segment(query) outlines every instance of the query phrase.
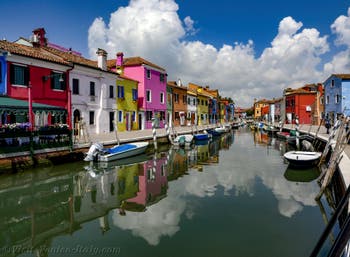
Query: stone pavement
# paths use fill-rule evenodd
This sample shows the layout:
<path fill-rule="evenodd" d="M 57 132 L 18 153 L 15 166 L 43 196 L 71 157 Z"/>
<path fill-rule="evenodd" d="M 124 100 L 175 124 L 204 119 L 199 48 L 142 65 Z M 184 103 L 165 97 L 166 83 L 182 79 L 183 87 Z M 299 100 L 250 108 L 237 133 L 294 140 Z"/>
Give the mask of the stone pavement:
<path fill-rule="evenodd" d="M 114 132 L 103 134 L 89 134 L 90 141 L 88 142 L 81 140 L 75 144 L 75 148 L 86 147 L 92 143 L 96 142 L 100 142 L 106 145 L 110 145 L 118 143 L 117 136 L 119 139 L 120 143 L 132 142 L 139 141 L 153 140 L 153 136 L 152 129 L 147 129 L 143 130 L 138 130 L 118 132 Z M 213 124 L 208 125 L 200 125 L 196 127 L 194 126 L 181 126 L 175 127 L 173 131 L 170 129 L 170 133 L 182 134 L 191 133 L 196 130 L 201 131 L 207 129 L 217 127 Z M 165 128 L 156 129 L 156 134 L 157 138 L 163 137 L 167 136 Z"/>

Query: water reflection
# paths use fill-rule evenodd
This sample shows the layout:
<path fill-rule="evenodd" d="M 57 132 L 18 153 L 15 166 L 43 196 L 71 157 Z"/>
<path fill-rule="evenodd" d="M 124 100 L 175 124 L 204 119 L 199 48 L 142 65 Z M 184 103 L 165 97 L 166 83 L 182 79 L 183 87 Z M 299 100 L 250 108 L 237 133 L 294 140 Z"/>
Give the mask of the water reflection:
<path fill-rule="evenodd" d="M 49 246 L 58 235 L 71 234 L 75 231 L 83 229 L 82 224 L 98 219 L 100 234 L 113 233 L 114 228 L 126 231 L 131 231 L 133 235 L 143 238 L 149 245 L 158 245 L 164 236 L 172 237 L 181 230 L 181 221 L 194 219 L 200 213 L 198 201 L 202 199 L 215 199 L 222 196 L 217 192 L 222 192 L 223 197 L 229 197 L 236 200 L 243 196 L 247 196 L 252 199 L 259 196 L 259 184 L 263 184 L 278 202 L 277 207 L 280 215 L 290 218 L 303 210 L 304 206 L 316 206 L 314 199 L 318 191 L 317 184 L 295 179 L 288 173 L 281 157 L 281 144 L 275 138 L 268 138 L 255 132 L 253 138 L 250 133 L 237 130 L 204 144 L 198 145 L 189 150 L 171 148 L 167 151 L 150 156 L 142 155 L 112 163 L 102 163 L 94 164 L 78 163 L 30 171 L 20 174 L 0 177 L 1 230 L 0 247 L 21 245 L 38 249 L 43 245 Z M 269 151 L 261 151 L 265 146 Z M 215 215 L 226 214 L 219 211 Z M 220 215 L 213 219 L 222 219 Z"/>

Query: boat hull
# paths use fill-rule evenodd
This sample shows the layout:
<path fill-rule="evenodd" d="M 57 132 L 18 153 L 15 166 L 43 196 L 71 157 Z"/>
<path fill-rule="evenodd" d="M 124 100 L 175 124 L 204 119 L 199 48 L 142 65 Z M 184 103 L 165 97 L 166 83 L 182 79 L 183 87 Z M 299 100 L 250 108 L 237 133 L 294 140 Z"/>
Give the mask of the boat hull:
<path fill-rule="evenodd" d="M 296 168 L 305 168 L 315 166 L 317 165 L 322 154 L 321 152 L 313 152 L 295 151 L 291 151 L 284 154 L 284 158 L 288 161 L 289 165 Z"/>
<path fill-rule="evenodd" d="M 116 146 L 111 148 L 98 148 L 94 147 L 94 145 L 91 147 L 84 160 L 88 161 L 109 162 L 126 158 L 141 154 L 145 152 L 149 144 L 148 142 L 133 142 L 135 143 L 130 143 Z M 100 146 L 102 145 L 100 144 L 96 144 Z"/>

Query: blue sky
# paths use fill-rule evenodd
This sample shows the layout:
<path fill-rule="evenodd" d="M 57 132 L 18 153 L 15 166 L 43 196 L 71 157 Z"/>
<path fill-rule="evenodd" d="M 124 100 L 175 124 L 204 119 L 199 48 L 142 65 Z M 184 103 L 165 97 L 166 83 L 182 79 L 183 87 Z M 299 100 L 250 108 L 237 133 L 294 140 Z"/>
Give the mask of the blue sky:
<path fill-rule="evenodd" d="M 142 56 L 166 68 L 169 74 L 168 79 L 182 78 L 185 82 L 192 82 L 217 88 L 225 95 L 232 97 L 241 105 L 246 106 L 255 98 L 265 98 L 279 97 L 284 87 L 296 87 L 308 83 L 323 82 L 330 73 L 345 73 L 350 66 L 344 59 L 350 44 L 347 40 L 348 9 L 350 5 L 350 1 L 329 1 L 301 0 L 287 1 L 271 0 L 262 1 L 258 0 L 244 1 L 220 0 L 213 1 L 203 0 L 199 1 L 181 0 L 101 0 L 97 1 L 67 0 L 56 1 L 50 0 L 2 0 L 1 5 L 2 14 L 0 18 L 1 29 L 0 37 L 12 41 L 21 36 L 29 38 L 33 29 L 39 27 L 44 27 L 50 42 L 74 49 L 89 58 L 95 58 L 94 53 L 97 47 L 105 48 L 109 53 L 109 57 L 113 58 L 118 51 L 123 51 L 126 56 Z M 345 17 L 337 26 L 337 34 L 330 28 L 339 16 Z M 341 44 L 335 42 L 340 35 L 342 39 Z M 161 13 L 165 13 L 163 19 L 159 18 Z M 307 43 L 300 38 L 307 38 Z M 297 54 L 290 54 L 296 49 Z M 288 39 L 282 36 L 287 33 Z M 288 49 L 283 47 L 288 43 Z M 268 65 L 273 62 L 275 66 Z"/>

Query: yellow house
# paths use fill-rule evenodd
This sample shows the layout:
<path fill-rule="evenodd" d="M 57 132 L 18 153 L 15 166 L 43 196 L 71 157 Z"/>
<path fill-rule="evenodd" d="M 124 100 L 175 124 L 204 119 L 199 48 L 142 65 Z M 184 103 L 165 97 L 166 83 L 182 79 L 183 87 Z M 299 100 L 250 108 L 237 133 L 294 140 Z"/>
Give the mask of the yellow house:
<path fill-rule="evenodd" d="M 123 75 L 119 75 L 117 81 L 117 113 L 116 118 L 118 132 L 119 131 L 139 130 L 138 113 L 138 81 L 134 80 Z"/>
<path fill-rule="evenodd" d="M 254 102 L 254 119 L 259 120 L 262 118 L 262 111 L 261 113 L 262 108 L 269 105 L 269 104 L 268 100 L 264 99 L 257 101 Z"/>
<path fill-rule="evenodd" d="M 197 92 L 197 109 L 198 125 L 205 125 L 209 124 L 209 101 L 212 97 L 211 93 L 206 92 L 204 88 L 201 86 L 192 83 L 188 83 L 188 88 L 189 90 L 193 90 Z"/>

